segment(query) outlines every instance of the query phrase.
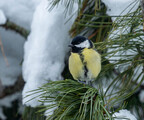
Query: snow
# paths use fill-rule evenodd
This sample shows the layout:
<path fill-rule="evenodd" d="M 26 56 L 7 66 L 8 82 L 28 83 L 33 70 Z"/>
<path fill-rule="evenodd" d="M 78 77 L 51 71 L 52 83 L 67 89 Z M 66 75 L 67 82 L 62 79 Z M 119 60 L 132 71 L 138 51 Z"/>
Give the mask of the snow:
<path fill-rule="evenodd" d="M 126 15 L 127 13 L 135 11 L 138 7 L 139 3 L 139 0 L 102 0 L 103 3 L 104 1 L 104 3 L 107 7 L 108 11 L 107 9 L 107 13 L 109 16 L 113 16 Z M 116 18 L 117 17 L 113 17 L 112 20 L 114 21 Z M 127 7 L 130 5 L 130 6 L 128 9 Z"/>
<path fill-rule="evenodd" d="M 139 95 L 139 99 L 143 104 L 144 102 L 144 90 L 141 90 Z"/>
<path fill-rule="evenodd" d="M 138 85 L 141 81 L 141 85 L 144 85 L 144 79 L 143 81 L 144 74 L 142 74 L 143 70 L 143 65 L 140 65 L 136 67 L 134 71 L 133 78 L 132 79 L 136 81 Z"/>
<path fill-rule="evenodd" d="M 64 62 L 65 56 L 68 51 L 69 48 L 67 47 L 70 42 L 70 38 L 68 32 L 76 16 L 75 16 L 69 21 L 65 25 L 65 23 L 68 19 L 71 16 L 67 16 L 67 18 L 65 18 L 64 10 L 65 10 L 64 4 L 60 4 L 56 7 L 50 12 L 48 10 L 49 1 L 45 0 L 43 0 L 40 4 L 36 9 L 33 19 L 31 27 L 31 32 L 28 38 L 28 40 L 25 44 L 24 48 L 24 52 L 23 73 L 24 80 L 26 81 L 23 92 L 23 97 L 24 97 L 29 93 L 27 92 L 36 89 L 42 85 L 42 84 L 46 83 L 50 80 L 54 81 L 57 80 L 61 80 L 63 79 L 61 75 L 62 72 L 64 67 Z M 33 107 L 41 104 L 38 101 L 38 97 L 35 99 L 28 102 L 27 101 L 32 98 L 33 98 L 39 94 L 35 94 L 30 96 L 23 99 L 23 103 L 27 105 L 29 105 Z M 76 9 L 77 11 L 78 6 L 76 3 L 73 8 L 74 8 L 73 12 L 75 13 Z"/>
<path fill-rule="evenodd" d="M 41 0 L 0 0 L 0 9 L 3 10 L 6 16 L 9 20 L 14 22 L 15 23 L 25 28 L 29 29 L 30 27 L 30 26 L 32 19 L 33 13 L 35 9 L 35 7 L 39 4 Z"/>
<path fill-rule="evenodd" d="M 54 102 L 49 102 L 48 104 L 48 102 L 44 105 L 47 106 L 51 106 L 52 105 L 56 107 L 52 107 L 52 108 L 45 111 L 45 116 L 50 117 L 48 116 L 52 115 L 54 110 L 57 109 L 56 103 Z"/>
<path fill-rule="evenodd" d="M 0 25 L 3 24 L 5 24 L 6 20 L 6 18 L 3 11 L 0 9 Z"/>
<path fill-rule="evenodd" d="M 130 113 L 131 112 L 125 109 L 122 110 L 120 110 L 120 111 L 113 114 L 113 118 L 114 117 L 116 118 L 113 120 L 127 120 L 125 119 L 132 120 L 137 120 L 134 115 Z"/>

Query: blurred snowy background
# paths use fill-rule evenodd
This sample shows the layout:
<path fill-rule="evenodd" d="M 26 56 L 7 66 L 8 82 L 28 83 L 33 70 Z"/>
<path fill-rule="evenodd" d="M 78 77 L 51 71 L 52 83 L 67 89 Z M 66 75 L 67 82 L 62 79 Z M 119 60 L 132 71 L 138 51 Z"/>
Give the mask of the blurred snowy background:
<path fill-rule="evenodd" d="M 28 31 L 30 31 L 32 19 L 33 19 L 33 14 L 37 6 L 41 1 L 39 0 L 0 0 L 0 42 L 1 47 L 0 45 L 1 50 L 0 53 L 0 119 L 3 120 L 9 119 L 10 120 L 14 119 L 13 113 L 14 115 L 15 113 L 15 120 L 19 118 L 19 113 L 20 115 L 23 111 L 22 102 L 22 91 L 24 83 L 23 79 L 22 78 L 22 64 L 24 53 L 24 44 L 27 39 L 25 38 L 16 31 L 15 32 L 16 26 L 12 27 L 15 29 L 9 29 L 8 30 L 6 26 L 3 26 L 9 21 L 16 24 L 21 27 L 27 30 Z"/>
<path fill-rule="evenodd" d="M 63 4 L 61 4 L 50 12 L 48 10 L 49 3 L 48 0 L 0 0 L 0 120 L 21 120 L 21 115 L 24 109 L 23 104 L 34 107 L 40 104 L 38 101 L 38 97 L 31 101 L 27 102 L 28 98 L 24 98 L 27 94 L 28 91 L 33 90 L 37 88 L 48 81 L 46 80 L 62 80 L 63 78 L 62 73 L 65 66 L 65 58 L 69 50 L 67 46 L 71 39 L 68 33 L 77 15 L 76 12 L 78 9 L 78 4 L 74 4 L 72 12 L 76 14 L 67 22 L 70 16 L 65 17 L 63 13 L 65 9 Z M 119 15 L 128 3 L 135 1 L 133 0 L 126 0 L 126 2 L 119 0 L 118 1 L 114 0 L 102 0 L 107 6 L 109 8 L 107 12 L 108 15 Z M 127 111 L 121 111 L 121 113 L 117 113 L 116 116 L 123 116 L 126 112 L 127 114 L 125 117 L 132 115 L 131 120 L 136 120 L 136 118 Z M 140 98 L 140 101 L 144 102 L 144 90 L 139 94 Z M 33 96 L 29 96 L 32 98 L 38 95 Z M 138 6 L 137 4 L 135 10 Z M 29 30 L 30 34 L 28 36 Z"/>

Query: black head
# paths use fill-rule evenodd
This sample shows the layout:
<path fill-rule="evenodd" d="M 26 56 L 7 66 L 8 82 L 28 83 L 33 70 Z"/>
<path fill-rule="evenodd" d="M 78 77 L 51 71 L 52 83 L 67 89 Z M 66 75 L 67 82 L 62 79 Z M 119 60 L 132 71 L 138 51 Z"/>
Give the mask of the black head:
<path fill-rule="evenodd" d="M 70 45 L 68 46 L 72 48 L 72 52 L 77 53 L 81 52 L 84 48 L 89 48 L 87 49 L 92 48 L 93 48 L 93 43 L 89 40 L 86 38 L 82 36 L 77 36 L 74 38 L 73 39 Z"/>

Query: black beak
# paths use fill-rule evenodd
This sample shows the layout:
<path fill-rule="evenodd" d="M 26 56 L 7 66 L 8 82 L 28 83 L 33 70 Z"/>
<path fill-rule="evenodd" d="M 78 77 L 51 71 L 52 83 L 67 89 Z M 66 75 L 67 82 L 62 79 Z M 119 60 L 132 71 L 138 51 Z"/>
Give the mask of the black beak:
<path fill-rule="evenodd" d="M 70 47 L 72 48 L 74 46 L 71 44 L 67 46 Z"/>

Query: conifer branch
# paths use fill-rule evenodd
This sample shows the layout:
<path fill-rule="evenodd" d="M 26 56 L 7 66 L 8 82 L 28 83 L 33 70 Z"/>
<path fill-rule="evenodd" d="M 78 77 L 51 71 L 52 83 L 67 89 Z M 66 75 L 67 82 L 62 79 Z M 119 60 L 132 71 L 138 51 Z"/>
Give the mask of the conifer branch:
<path fill-rule="evenodd" d="M 1 25 L 0 26 L 6 29 L 7 30 L 12 30 L 18 33 L 23 37 L 26 39 L 27 39 L 28 34 L 29 36 L 29 31 L 22 27 L 21 27 L 13 22 L 12 22 L 8 20 L 7 20 L 5 24 Z"/>

